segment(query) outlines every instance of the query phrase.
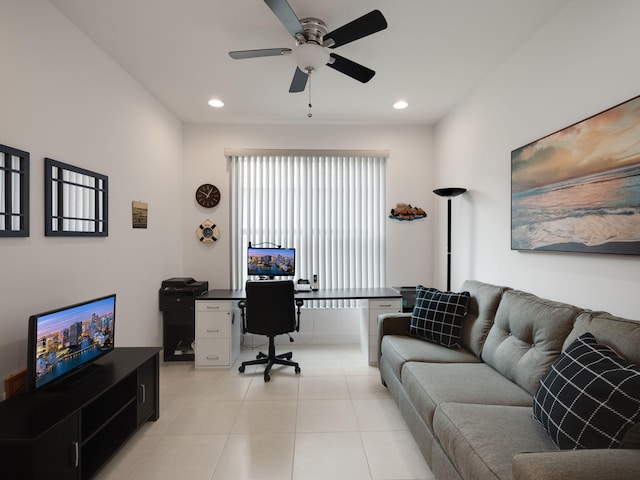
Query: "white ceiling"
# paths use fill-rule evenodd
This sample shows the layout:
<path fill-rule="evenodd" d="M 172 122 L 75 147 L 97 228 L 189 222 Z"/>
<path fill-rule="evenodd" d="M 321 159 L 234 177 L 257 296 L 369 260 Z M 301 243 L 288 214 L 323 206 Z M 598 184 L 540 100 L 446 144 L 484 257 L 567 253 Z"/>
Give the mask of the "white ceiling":
<path fill-rule="evenodd" d="M 380 9 L 388 22 L 388 29 L 338 48 L 334 52 L 377 71 L 376 76 L 368 84 L 362 84 L 330 68 L 324 68 L 313 74 L 311 86 L 313 119 L 307 119 L 308 90 L 291 95 L 288 91 L 295 68 L 293 56 L 232 60 L 227 51 L 278 47 L 293 48 L 293 39 L 263 0 L 48 0 L 131 75 L 185 123 L 259 123 L 408 124 L 433 124 L 529 39 L 545 23 L 566 4 L 568 0 L 371 0 L 288 0 L 298 18 L 315 17 L 324 20 L 330 31 L 374 9 Z M 215 110 L 206 104 L 213 96 L 225 101 L 225 108 Z M 398 99 L 409 101 L 409 107 L 401 112 L 390 107 Z"/>

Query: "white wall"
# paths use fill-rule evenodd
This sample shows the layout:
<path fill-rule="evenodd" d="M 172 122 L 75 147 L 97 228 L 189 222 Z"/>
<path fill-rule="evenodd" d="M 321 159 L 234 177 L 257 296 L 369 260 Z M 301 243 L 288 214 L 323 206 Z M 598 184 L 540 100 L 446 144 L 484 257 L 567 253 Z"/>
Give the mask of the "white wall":
<path fill-rule="evenodd" d="M 158 290 L 162 279 L 181 274 L 182 269 L 181 248 L 182 124 L 45 0 L 11 0 L 0 3 L 0 143 L 31 152 L 30 238 L 0 238 L 0 378 L 26 365 L 27 320 L 29 315 L 113 292 L 117 293 L 116 345 L 161 345 L 161 318 L 158 308 Z M 105 238 L 53 238 L 44 236 L 44 156 L 101 173 L 109 176 L 109 236 Z M 131 203 L 134 199 L 149 202 L 149 229 L 133 230 L 131 226 Z"/>
<path fill-rule="evenodd" d="M 386 204 L 389 212 L 399 201 L 421 207 L 431 214 L 433 201 L 433 152 L 432 129 L 426 127 L 338 126 L 318 126 L 311 123 L 307 125 L 187 125 L 184 130 L 184 150 L 183 229 L 184 275 L 208 281 L 210 288 L 228 288 L 230 284 L 230 182 L 227 159 L 223 156 L 225 148 L 324 149 L 373 149 L 388 150 Z M 386 219 L 387 239 L 387 286 L 432 284 L 432 259 L 434 220 L 430 215 L 427 219 L 410 222 Z M 301 331 L 296 337 L 298 341 L 314 343 L 337 343 L 358 342 L 360 335 L 360 311 L 312 310 L 304 309 L 301 320 Z M 211 210 L 200 207 L 195 201 L 194 193 L 197 186 L 205 182 L 214 183 L 221 191 L 221 202 Z M 207 217 L 221 229 L 220 239 L 213 244 L 203 245 L 196 239 L 195 229 Z"/>
<path fill-rule="evenodd" d="M 387 164 L 387 180 L 386 205 L 389 212 L 399 201 L 422 207 L 430 214 L 437 197 L 433 194 L 433 155 L 432 129 L 425 127 L 347 126 L 317 126 L 310 121 L 310 125 L 188 125 L 184 127 L 183 235 L 184 275 L 209 281 L 209 288 L 228 288 L 230 284 L 230 181 L 227 161 L 224 155 L 225 148 L 378 149 L 391 151 Z M 387 219 L 387 286 L 412 285 L 432 282 L 432 233 L 434 229 L 434 220 L 430 215 L 427 219 L 409 222 Z M 221 190 L 221 202 L 210 210 L 199 206 L 193 197 L 197 186 L 205 182 L 212 183 Z M 204 245 L 196 239 L 195 229 L 207 217 L 221 230 L 220 240 L 212 244 Z"/>
<path fill-rule="evenodd" d="M 510 154 L 512 150 L 640 94 L 640 64 L 637 60 L 640 31 L 636 26 L 640 14 L 640 2 L 633 0 L 602 1 L 598 0 L 576 0 L 568 5 L 436 127 L 436 155 L 441 183 L 469 188 L 469 193 L 454 200 L 454 289 L 466 278 L 474 278 L 530 291 L 538 295 L 593 309 L 603 309 L 617 315 L 640 319 L 637 298 L 640 285 L 640 257 L 561 253 L 519 252 L 510 250 Z"/>

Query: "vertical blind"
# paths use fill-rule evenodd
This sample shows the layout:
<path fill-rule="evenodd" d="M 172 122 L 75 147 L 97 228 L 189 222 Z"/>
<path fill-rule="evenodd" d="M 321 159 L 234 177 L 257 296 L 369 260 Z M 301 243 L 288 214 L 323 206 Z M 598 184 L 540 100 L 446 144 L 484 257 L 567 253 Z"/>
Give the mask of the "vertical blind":
<path fill-rule="evenodd" d="M 232 288 L 243 288 L 247 278 L 246 250 L 250 241 L 255 246 L 266 242 L 296 249 L 296 277 L 311 279 L 313 274 L 318 274 L 320 288 L 327 289 L 381 287 L 385 285 L 385 157 L 365 155 L 230 155 L 232 190 L 231 211 L 232 237 Z"/>

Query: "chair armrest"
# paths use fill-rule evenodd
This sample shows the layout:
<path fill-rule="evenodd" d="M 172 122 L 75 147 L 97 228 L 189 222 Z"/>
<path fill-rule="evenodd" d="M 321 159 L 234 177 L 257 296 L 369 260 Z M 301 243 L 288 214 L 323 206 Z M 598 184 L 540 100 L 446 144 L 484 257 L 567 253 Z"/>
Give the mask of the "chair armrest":
<path fill-rule="evenodd" d="M 384 335 L 396 335 L 409 336 L 409 332 L 411 313 L 407 312 L 408 313 L 387 313 L 378 315 L 378 364 L 380 364 L 381 352 L 381 343 Z"/>
<path fill-rule="evenodd" d="M 238 301 L 238 307 L 240 308 L 241 314 L 241 322 L 242 330 L 243 334 L 247 333 L 246 322 L 246 318 L 245 314 L 246 308 L 246 300 L 242 300 Z"/>
<path fill-rule="evenodd" d="M 295 330 L 297 332 L 299 332 L 300 324 L 301 308 L 304 303 L 305 302 L 301 299 L 295 299 L 295 304 L 297 308 L 297 313 L 296 311 L 297 316 L 297 320 Z"/>
<path fill-rule="evenodd" d="M 640 450 L 634 449 L 587 449 L 583 450 L 572 450 L 541 452 L 521 453 L 514 456 L 512 462 L 512 480 L 571 480 L 575 479 L 588 480 L 614 479 L 619 480 L 637 480 L 640 476 Z"/>

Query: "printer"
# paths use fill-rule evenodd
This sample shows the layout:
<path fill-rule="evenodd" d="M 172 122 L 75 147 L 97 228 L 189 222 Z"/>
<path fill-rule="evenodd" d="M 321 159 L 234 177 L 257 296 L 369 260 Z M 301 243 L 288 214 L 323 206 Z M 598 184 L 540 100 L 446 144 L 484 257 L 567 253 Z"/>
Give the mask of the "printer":
<path fill-rule="evenodd" d="M 161 311 L 172 310 L 179 310 L 193 308 L 196 297 L 208 291 L 208 281 L 198 281 L 189 277 L 175 277 L 162 281 L 159 293 L 159 306 Z"/>

